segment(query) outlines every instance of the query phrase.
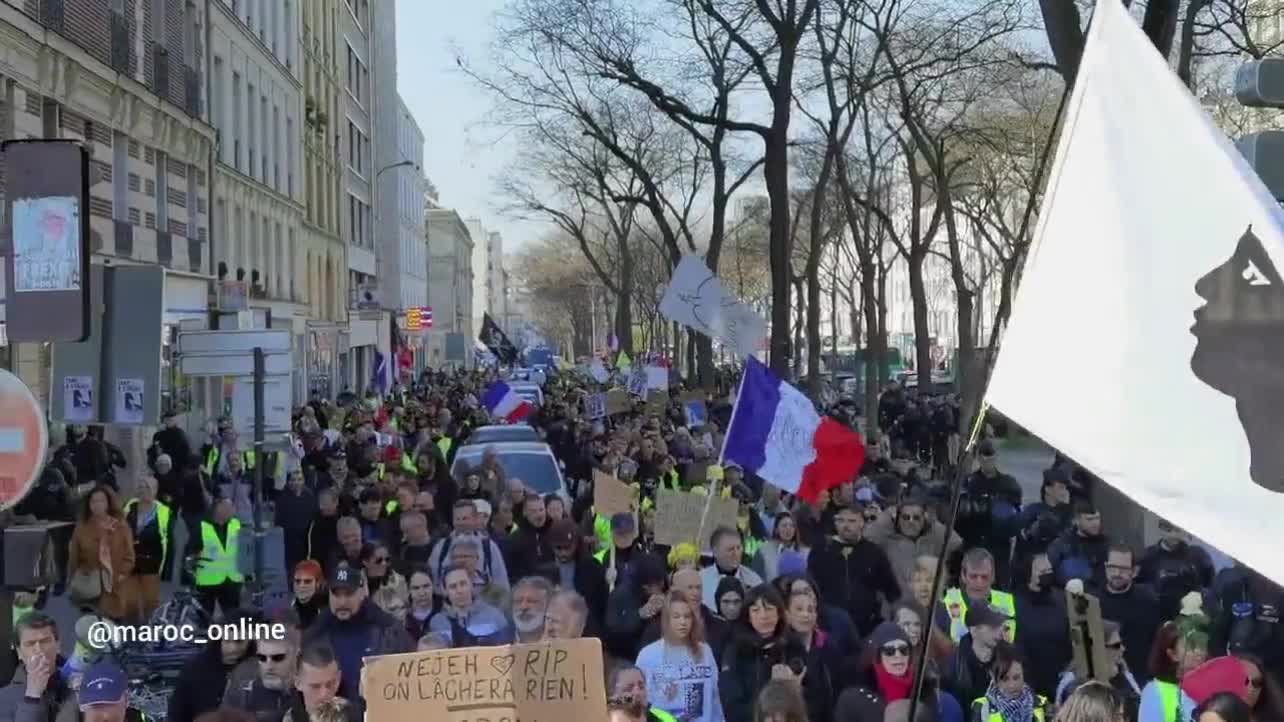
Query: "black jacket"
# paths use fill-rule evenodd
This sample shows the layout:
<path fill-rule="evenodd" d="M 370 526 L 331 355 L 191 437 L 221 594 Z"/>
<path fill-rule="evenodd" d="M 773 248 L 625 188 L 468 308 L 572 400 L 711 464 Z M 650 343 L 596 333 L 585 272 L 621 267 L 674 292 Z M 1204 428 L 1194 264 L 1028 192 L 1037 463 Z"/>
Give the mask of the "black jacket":
<path fill-rule="evenodd" d="M 896 576 L 883 549 L 864 539 L 852 544 L 831 537 L 824 545 L 811 551 L 808 558 L 808 573 L 818 583 L 823 600 L 847 610 L 862 636 L 869 634 L 880 621 L 881 601 L 894 602 L 900 598 L 901 592 Z"/>
<path fill-rule="evenodd" d="M 133 571 L 133 575 L 152 575 L 159 574 L 166 570 L 162 568 L 163 557 L 167 548 L 169 551 L 169 561 L 173 559 L 174 539 L 174 525 L 177 520 L 171 511 L 169 526 L 164 533 L 165 538 L 162 542 L 162 531 L 160 527 L 160 509 L 158 505 L 152 518 L 144 528 L 139 530 L 137 526 L 138 504 L 130 506 L 125 518 L 134 537 L 135 565 Z"/>
<path fill-rule="evenodd" d="M 1125 646 L 1124 658 L 1129 668 L 1136 677 L 1139 684 L 1145 685 L 1149 678 L 1148 656 L 1159 627 L 1165 619 L 1157 614 L 1158 598 L 1148 586 L 1134 583 L 1127 592 L 1116 594 L 1103 589 L 1097 593 L 1103 618 L 1117 622 L 1121 625 L 1121 636 Z"/>
<path fill-rule="evenodd" d="M 536 529 L 523 518 L 518 521 L 518 531 L 509 538 L 507 560 L 510 579 L 517 580 L 534 573 L 542 565 L 552 563 L 554 559 L 552 547 L 549 537 L 549 531 L 552 526 L 552 520 L 547 520 L 542 528 Z"/>
<path fill-rule="evenodd" d="M 1184 542 L 1169 550 L 1159 543 L 1147 548 L 1141 557 L 1137 581 L 1150 585 L 1155 590 L 1160 602 L 1160 619 L 1173 619 L 1180 610 L 1180 599 L 1191 591 L 1205 591 L 1212 588 L 1214 577 L 1214 566 L 1208 553 L 1204 548 Z"/>
<path fill-rule="evenodd" d="M 1053 699 L 1060 674 L 1069 665 L 1072 655 L 1064 593 L 1058 589 L 1047 589 L 1036 592 L 1031 590 L 1027 586 L 1017 590 L 1014 594 L 1016 617 L 1019 626 L 1016 642 L 1024 654 L 1026 683 L 1037 693 Z"/>
<path fill-rule="evenodd" d="M 168 704 L 167 722 L 193 722 L 196 717 L 218 708 L 222 701 L 229 674 L 235 666 L 226 666 L 222 660 L 220 644 L 208 644 L 201 652 L 186 663 L 180 673 Z M 247 653 L 247 657 L 253 653 L 252 647 Z"/>
<path fill-rule="evenodd" d="M 737 625 L 721 658 L 721 666 L 718 683 L 725 719 L 737 722 L 754 719 L 755 703 L 759 692 L 772 678 L 772 668 L 777 664 L 806 665 L 807 652 L 801 643 L 788 634 L 782 634 L 765 641 L 748 630 L 747 625 Z M 809 701 L 808 710 L 812 709 L 808 679 L 803 677 L 804 701 Z"/>
<path fill-rule="evenodd" d="M 941 686 L 959 700 L 974 700 L 986 694 L 990 681 L 989 667 L 992 663 L 982 663 L 977 657 L 972 648 L 972 635 L 966 634 L 952 654 L 948 657 L 941 670 Z"/>

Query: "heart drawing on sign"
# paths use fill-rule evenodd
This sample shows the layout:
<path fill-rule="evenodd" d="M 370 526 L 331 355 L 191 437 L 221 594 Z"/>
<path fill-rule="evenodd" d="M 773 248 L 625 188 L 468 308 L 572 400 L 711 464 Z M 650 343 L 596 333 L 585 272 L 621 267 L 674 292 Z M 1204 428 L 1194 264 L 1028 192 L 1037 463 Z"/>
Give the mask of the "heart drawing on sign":
<path fill-rule="evenodd" d="M 490 664 L 499 674 L 506 675 L 510 672 L 515 660 L 515 655 L 510 654 L 505 656 L 497 657 L 491 659 Z"/>

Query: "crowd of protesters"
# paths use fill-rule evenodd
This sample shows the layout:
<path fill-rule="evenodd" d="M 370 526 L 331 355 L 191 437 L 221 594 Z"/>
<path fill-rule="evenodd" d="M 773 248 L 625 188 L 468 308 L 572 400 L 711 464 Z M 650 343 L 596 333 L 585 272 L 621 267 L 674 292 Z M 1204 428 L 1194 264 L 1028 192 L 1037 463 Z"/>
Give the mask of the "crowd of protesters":
<path fill-rule="evenodd" d="M 547 372 L 543 403 L 525 420 L 551 448 L 566 480 L 565 489 L 536 493 L 491 448 L 474 465 L 455 461 L 475 429 L 492 423 L 481 401 L 496 371 L 432 372 L 341 406 L 319 398 L 296 411 L 290 450 L 258 457 L 226 421 L 195 442 L 169 418 L 152 443 L 147 470 L 130 470 L 93 429 L 72 428 L 18 514 L 76 522 L 60 539 L 67 580 L 52 591 L 119 622 L 152 618 L 163 605 L 160 582 L 178 577 L 212 619 L 272 618 L 289 624 L 286 639 L 213 643 L 186 662 L 168 702 L 168 720 L 357 720 L 365 709 L 359 687 L 364 658 L 391 653 L 586 637 L 601 639 L 612 720 L 619 722 L 874 722 L 907 719 L 909 698 L 922 687 L 915 722 L 1045 722 L 1054 714 L 1071 722 L 1284 722 L 1281 589 L 1245 567 L 1215 571 L 1207 553 L 1170 525 L 1149 549 L 1133 549 L 1114 540 L 1093 501 L 1094 478 L 1064 459 L 1046 470 L 1038 499 L 1028 500 L 1003 466 L 995 439 L 979 443 L 976 468 L 965 476 L 955 524 L 948 526 L 957 403 L 892 384 L 881 394 L 877 424 L 862 419 L 857 403 L 844 398 L 825 412 L 867 431 L 864 465 L 857 477 L 809 501 L 797 499 L 718 459 L 733 401 L 723 391 L 706 393 L 707 414 L 694 425 L 675 388 L 667 403 L 644 403 L 608 418 L 586 419 L 581 397 L 602 387 L 572 371 Z M 45 593 L 16 598 L 14 639 L 20 668 L 0 698 L 0 719 L 34 722 L 134 721 L 123 671 L 108 660 L 72 667 L 59 655 L 65 630 L 39 610 Z M 656 544 L 656 495 L 662 488 L 721 495 L 739 502 L 738 522 L 676 547 Z M 276 609 L 250 607 L 248 570 L 237 547 L 251 536 L 259 492 L 270 506 L 269 522 L 282 529 L 290 600 Z M 1087 632 L 1108 662 L 1091 680 L 1078 678 L 1070 604 L 1096 598 L 1103 623 Z M 636 490 L 637 512 L 603 516 L 594 509 L 594 471 L 613 475 Z M 1226 679 L 1196 695 L 1182 682 L 1217 658 L 1230 658 Z M 915 679 L 914 653 L 924 643 L 928 653 L 921 680 Z M 932 596 L 939 565 L 946 567 L 941 593 Z M 174 532 L 182 525 L 188 541 L 179 549 Z"/>

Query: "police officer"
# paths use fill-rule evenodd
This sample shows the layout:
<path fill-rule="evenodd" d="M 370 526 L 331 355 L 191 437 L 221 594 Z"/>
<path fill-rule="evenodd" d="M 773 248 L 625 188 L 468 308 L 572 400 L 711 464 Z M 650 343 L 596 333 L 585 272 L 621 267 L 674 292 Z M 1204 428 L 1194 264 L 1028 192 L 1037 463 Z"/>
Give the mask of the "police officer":
<path fill-rule="evenodd" d="M 241 523 L 234 515 L 234 506 L 231 499 L 224 497 L 215 502 L 210 518 L 201 522 L 199 528 L 199 535 L 193 535 L 187 545 L 186 555 L 197 557 L 195 583 L 198 600 L 207 613 L 213 614 L 216 602 L 227 613 L 239 607 L 243 578 L 239 565 L 239 550 Z"/>
<path fill-rule="evenodd" d="M 979 468 L 965 480 L 955 528 L 967 549 L 979 547 L 987 549 L 995 561 L 995 579 L 1008 581 L 1011 540 L 1018 531 L 1018 522 L 1022 501 L 1021 487 L 1013 477 L 1000 471 L 997 466 L 997 449 L 990 440 L 980 443 L 978 450 Z"/>
<path fill-rule="evenodd" d="M 1214 565 L 1207 551 L 1201 547 L 1190 543 L 1185 532 L 1162 518 L 1159 522 L 1160 541 L 1145 550 L 1139 563 L 1138 582 L 1151 585 L 1159 596 L 1160 606 L 1159 619 L 1173 619 L 1179 610 L 1181 598 L 1193 591 L 1205 591 L 1211 588 L 1214 575 Z"/>

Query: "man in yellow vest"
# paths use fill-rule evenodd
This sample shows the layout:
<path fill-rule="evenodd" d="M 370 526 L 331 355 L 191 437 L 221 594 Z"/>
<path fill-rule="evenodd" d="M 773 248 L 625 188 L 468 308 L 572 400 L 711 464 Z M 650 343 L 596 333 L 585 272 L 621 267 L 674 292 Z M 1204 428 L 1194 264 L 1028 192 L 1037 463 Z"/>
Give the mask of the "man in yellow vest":
<path fill-rule="evenodd" d="M 993 606 L 1007 616 L 1009 620 L 1005 623 L 1003 638 L 1010 643 L 1015 640 L 1016 632 L 1015 601 L 1011 594 L 993 588 L 995 565 L 993 556 L 985 548 L 977 547 L 968 550 L 963 556 L 961 572 L 962 588 L 954 587 L 947 590 L 936 610 L 935 619 L 938 627 L 947 632 L 954 642 L 958 643 L 967 632 L 966 616 L 968 608 L 977 604 Z"/>
<path fill-rule="evenodd" d="M 234 517 L 234 506 L 229 498 L 220 498 L 215 502 L 210 518 L 201 522 L 198 535 L 193 535 L 189 540 L 186 551 L 188 556 L 197 558 L 195 577 L 195 584 L 198 600 L 207 613 L 213 614 L 216 603 L 220 605 L 226 615 L 240 606 L 243 577 L 239 565 L 239 547 L 242 523 Z"/>

